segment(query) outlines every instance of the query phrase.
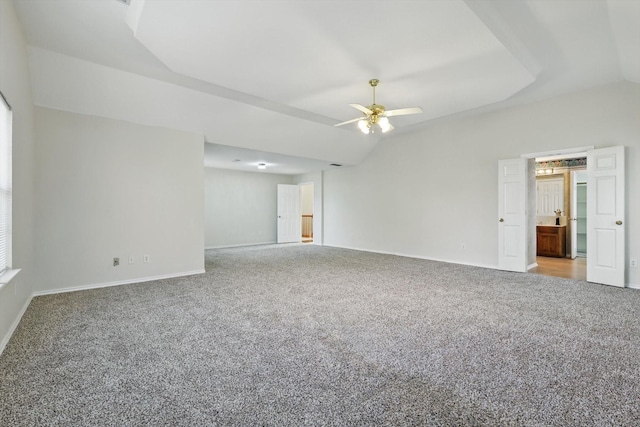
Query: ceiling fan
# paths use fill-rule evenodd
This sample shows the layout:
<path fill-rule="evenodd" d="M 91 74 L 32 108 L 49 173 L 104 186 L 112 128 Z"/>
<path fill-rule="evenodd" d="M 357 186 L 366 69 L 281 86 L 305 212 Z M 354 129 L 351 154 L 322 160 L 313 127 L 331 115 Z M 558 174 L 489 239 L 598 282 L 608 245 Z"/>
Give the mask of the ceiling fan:
<path fill-rule="evenodd" d="M 359 104 L 348 104 L 351 106 L 364 113 L 364 117 L 360 117 L 336 124 L 336 127 L 355 122 L 358 122 L 358 128 L 365 134 L 374 133 L 377 126 L 384 134 L 394 128 L 389 121 L 388 117 L 413 114 L 422 113 L 422 107 L 413 107 L 390 110 L 386 110 L 383 105 L 376 104 L 375 93 L 376 86 L 380 83 L 378 79 L 371 79 L 369 83 L 373 90 L 373 101 L 372 105 L 366 107 Z"/>

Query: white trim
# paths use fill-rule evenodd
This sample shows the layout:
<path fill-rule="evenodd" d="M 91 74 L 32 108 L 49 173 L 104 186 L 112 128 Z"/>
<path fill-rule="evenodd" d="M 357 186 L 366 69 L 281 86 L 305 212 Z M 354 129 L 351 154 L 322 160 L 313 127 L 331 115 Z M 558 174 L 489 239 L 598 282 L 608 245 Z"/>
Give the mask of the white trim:
<path fill-rule="evenodd" d="M 12 336 L 20 322 L 23 316 L 31 302 L 33 295 L 27 299 L 27 300 L 19 313 L 16 317 L 14 321 L 4 337 L 0 343 L 0 355 L 2 354 Z"/>
<path fill-rule="evenodd" d="M 0 275 L 0 290 L 6 285 L 10 283 L 13 278 L 22 270 L 20 269 L 10 269 L 3 271 Z"/>
<path fill-rule="evenodd" d="M 477 264 L 475 263 L 472 264 L 454 260 L 439 258 L 426 257 L 418 255 L 395 252 L 378 251 L 374 250 L 353 247 L 333 245 L 324 243 L 323 246 L 353 250 L 374 253 L 397 256 L 409 258 L 420 259 L 441 262 L 460 265 L 465 265 L 475 267 L 486 268 L 491 269 L 498 270 L 498 266 L 496 265 Z"/>
<path fill-rule="evenodd" d="M 325 244 L 323 246 L 346 249 L 374 253 L 398 256 L 410 258 L 421 259 L 454 264 L 471 266 L 496 270 L 503 271 L 498 268 L 498 266 L 494 266 L 474 263 L 472 264 L 458 261 L 439 258 L 433 258 L 421 256 L 390 252 L 378 251 L 354 247 Z M 640 285 L 636 284 L 626 284 L 626 288 L 640 290 Z M 529 264 L 528 270 L 537 267 L 537 263 Z"/>
<path fill-rule="evenodd" d="M 533 263 L 528 265 L 527 270 L 528 271 L 534 268 L 538 267 L 538 263 L 536 262 Z"/>
<path fill-rule="evenodd" d="M 2 92 L 0 90 L 0 99 L 6 106 L 9 111 L 12 111 L 12 107 L 11 106 Z"/>
<path fill-rule="evenodd" d="M 253 246 L 266 245 L 277 244 L 277 243 L 274 239 L 274 241 L 263 242 L 257 243 L 246 243 L 230 245 L 210 246 L 205 247 L 205 250 L 214 249 L 234 248 L 237 247 Z"/>
<path fill-rule="evenodd" d="M 41 296 L 62 293 L 79 291 L 115 286 L 140 283 L 158 280 L 201 274 L 205 273 L 204 269 L 200 270 L 197 270 L 179 273 L 175 273 L 149 277 L 144 277 L 119 281 L 94 284 L 77 286 L 44 291 L 34 292 L 33 296 Z"/>
<path fill-rule="evenodd" d="M 594 146 L 583 146 L 585 147 L 580 147 L 564 149 L 561 149 L 549 151 L 534 153 L 521 154 L 520 158 L 534 159 L 539 157 L 562 156 L 569 156 L 573 154 L 580 153 L 586 153 L 586 152 L 594 149 Z"/>

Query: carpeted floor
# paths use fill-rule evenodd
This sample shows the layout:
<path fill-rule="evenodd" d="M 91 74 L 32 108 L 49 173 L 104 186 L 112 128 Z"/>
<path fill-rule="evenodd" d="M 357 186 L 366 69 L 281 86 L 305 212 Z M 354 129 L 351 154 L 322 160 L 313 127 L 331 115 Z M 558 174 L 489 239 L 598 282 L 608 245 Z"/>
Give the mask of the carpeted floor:
<path fill-rule="evenodd" d="M 640 292 L 532 274 L 522 274 L 310 245 L 285 245 L 211 250 L 206 253 L 206 274 L 189 277 L 34 298 L 0 360 L 0 426 L 80 425 L 235 426 L 367 425 L 510 426 L 640 426 Z"/>

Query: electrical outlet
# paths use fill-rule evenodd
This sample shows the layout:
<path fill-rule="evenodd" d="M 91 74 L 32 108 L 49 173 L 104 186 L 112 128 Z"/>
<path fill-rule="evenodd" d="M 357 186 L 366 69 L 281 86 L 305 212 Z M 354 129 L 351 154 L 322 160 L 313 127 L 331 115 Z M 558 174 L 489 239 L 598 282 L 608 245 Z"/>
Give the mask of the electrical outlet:
<path fill-rule="evenodd" d="M 146 254 L 143 257 L 144 264 L 145 263 L 149 263 L 150 261 L 150 256 Z"/>
<path fill-rule="evenodd" d="M 119 263 L 119 258 L 115 257 L 117 258 L 113 258 L 113 265 L 114 267 L 119 265 L 120 261 Z"/>
<path fill-rule="evenodd" d="M 130 264 L 134 264 L 135 260 L 133 256 L 129 256 L 128 263 Z"/>
<path fill-rule="evenodd" d="M 466 249 L 466 243 L 462 243 L 461 245 L 461 249 L 464 250 Z"/>
<path fill-rule="evenodd" d="M 630 266 L 634 268 L 638 267 L 637 266 L 637 260 L 635 259 L 631 259 L 630 262 Z"/>

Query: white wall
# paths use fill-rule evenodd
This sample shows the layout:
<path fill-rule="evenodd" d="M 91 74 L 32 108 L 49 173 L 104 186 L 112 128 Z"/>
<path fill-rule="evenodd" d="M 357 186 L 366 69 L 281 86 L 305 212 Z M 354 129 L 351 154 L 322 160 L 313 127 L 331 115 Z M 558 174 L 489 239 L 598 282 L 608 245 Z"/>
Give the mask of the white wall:
<path fill-rule="evenodd" d="M 189 133 L 43 108 L 36 108 L 37 149 L 37 207 L 36 232 L 38 239 L 36 255 L 40 276 L 38 293 L 173 276 L 202 271 L 204 267 L 203 216 L 204 202 L 203 179 L 203 137 Z M 113 257 L 120 257 L 120 266 L 113 267 Z M 144 254 L 150 255 L 150 262 L 143 263 Z M 127 263 L 130 256 L 134 256 L 134 264 Z"/>
<path fill-rule="evenodd" d="M 298 175 L 294 177 L 294 182 L 297 184 L 313 184 L 313 244 L 322 245 L 324 240 L 323 237 L 323 214 L 324 210 L 323 205 L 323 181 L 324 171 L 319 171 L 306 174 Z"/>
<path fill-rule="evenodd" d="M 211 248 L 275 243 L 277 238 L 277 184 L 293 184 L 293 176 L 258 172 L 246 172 L 213 168 L 205 168 L 204 184 L 205 188 L 205 248 Z"/>
<path fill-rule="evenodd" d="M 499 159 L 517 158 L 522 154 L 593 145 L 597 148 L 618 145 L 626 145 L 627 173 L 627 257 L 640 259 L 640 215 L 640 172 L 637 166 L 640 159 L 640 84 L 619 83 L 522 106 L 488 113 L 469 118 L 444 120 L 411 134 L 392 134 L 385 138 L 363 163 L 355 167 L 324 171 L 325 244 L 493 267 L 498 265 L 497 178 L 497 163 Z M 637 268 L 629 269 L 628 284 L 640 286 L 640 275 Z"/>
<path fill-rule="evenodd" d="M 34 129 L 34 116 L 28 66 L 28 56 L 27 47 L 12 2 L 8 1 L 0 1 L 0 89 L 7 98 L 13 109 L 13 262 L 13 268 L 22 270 L 9 285 L 0 290 L 0 353 L 30 300 L 35 280 L 34 243 Z"/>
<path fill-rule="evenodd" d="M 313 183 L 308 183 L 306 184 L 300 184 L 301 200 L 301 211 L 302 215 L 313 215 Z"/>

